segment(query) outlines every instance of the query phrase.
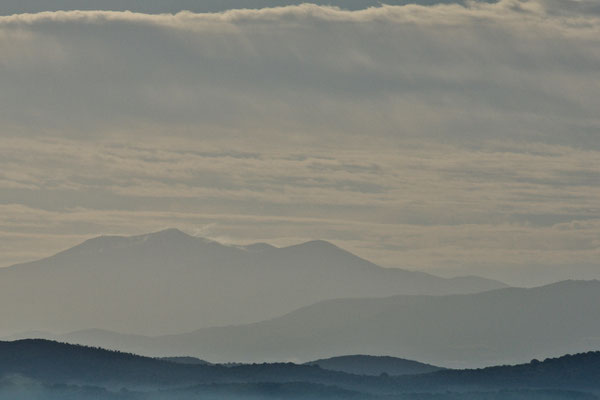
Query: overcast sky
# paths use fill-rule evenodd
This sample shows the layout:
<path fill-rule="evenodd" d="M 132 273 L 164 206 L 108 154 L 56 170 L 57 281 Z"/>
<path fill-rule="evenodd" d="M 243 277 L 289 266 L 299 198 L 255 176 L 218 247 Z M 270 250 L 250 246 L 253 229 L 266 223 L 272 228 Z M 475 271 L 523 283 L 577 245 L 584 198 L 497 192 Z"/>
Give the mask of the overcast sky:
<path fill-rule="evenodd" d="M 397 1 L 385 6 L 368 0 L 329 2 L 347 9 L 288 1 L 177 1 L 115 2 L 124 12 L 104 1 L 8 1 L 0 5 L 0 100 L 0 267 L 44 257 L 100 234 L 138 234 L 171 227 L 229 243 L 269 242 L 281 246 L 309 239 L 326 239 L 379 264 L 451 274 L 468 273 L 505 278 L 551 269 L 561 277 L 600 274 L 600 7 L 595 0 L 502 0 L 498 3 L 406 4 Z M 224 10 L 218 4 L 241 8 L 291 4 L 284 7 Z"/>

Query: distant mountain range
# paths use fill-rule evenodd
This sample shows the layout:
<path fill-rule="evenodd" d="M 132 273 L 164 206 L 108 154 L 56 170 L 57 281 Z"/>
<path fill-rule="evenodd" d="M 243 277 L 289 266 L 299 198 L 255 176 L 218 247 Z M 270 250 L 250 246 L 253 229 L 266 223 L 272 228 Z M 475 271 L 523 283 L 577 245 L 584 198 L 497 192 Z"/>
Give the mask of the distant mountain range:
<path fill-rule="evenodd" d="M 0 342 L 0 399 L 50 400 L 61 399 L 183 400 L 200 398 L 207 399 L 365 399 L 434 400 L 467 399 L 486 400 L 598 399 L 595 394 L 600 391 L 600 352 L 592 352 L 539 361 L 513 366 L 501 366 L 475 370 L 444 370 L 425 374 L 394 376 L 383 375 L 377 376 L 356 375 L 325 370 L 317 366 L 289 364 L 258 364 L 229 367 L 210 365 L 181 364 L 123 353 L 40 340 L 27 340 L 14 342 Z"/>
<path fill-rule="evenodd" d="M 246 362 L 285 361 L 308 362 L 328 355 L 337 356 L 347 354 L 390 355 L 447 367 L 477 367 L 498 364 L 526 362 L 531 359 L 592 350 L 600 347 L 600 281 L 564 281 L 556 284 L 531 289 L 507 288 L 477 294 L 438 296 L 397 296 L 382 298 L 329 300 L 299 309 L 284 316 L 253 324 L 203 329 L 184 334 L 153 337 L 120 334 L 99 330 L 80 331 L 64 335 L 53 335 L 36 332 L 29 336 L 122 350 L 153 356 L 194 355 L 210 362 Z"/>
<path fill-rule="evenodd" d="M 101 328 L 120 332 L 150 335 L 185 332 L 204 327 L 248 323 L 275 317 L 300 307 L 327 299 L 353 297 L 381 297 L 400 294 L 433 294 L 472 293 L 505 287 L 501 282 L 473 277 L 446 279 L 419 272 L 382 268 L 324 241 L 314 241 L 283 248 L 262 244 L 246 246 L 228 246 L 212 241 L 190 236 L 178 230 L 172 229 L 155 233 L 131 237 L 107 236 L 95 238 L 46 259 L 0 269 L 0 335 L 32 330 L 40 330 L 61 332 L 93 328 Z"/>

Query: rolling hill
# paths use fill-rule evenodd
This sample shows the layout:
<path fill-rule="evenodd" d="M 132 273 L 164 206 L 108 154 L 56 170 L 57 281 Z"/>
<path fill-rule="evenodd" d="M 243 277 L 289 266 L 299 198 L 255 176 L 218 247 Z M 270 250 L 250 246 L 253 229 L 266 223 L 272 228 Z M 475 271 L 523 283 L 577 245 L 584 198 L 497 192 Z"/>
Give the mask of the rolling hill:
<path fill-rule="evenodd" d="M 442 368 L 427 364 L 395 357 L 383 356 L 355 355 L 347 355 L 345 356 L 333 357 L 325 359 L 320 359 L 306 363 L 306 365 L 315 365 L 328 370 L 339 371 L 359 375 L 379 375 L 383 374 L 394 375 L 411 375 L 434 372 L 442 369 Z"/>

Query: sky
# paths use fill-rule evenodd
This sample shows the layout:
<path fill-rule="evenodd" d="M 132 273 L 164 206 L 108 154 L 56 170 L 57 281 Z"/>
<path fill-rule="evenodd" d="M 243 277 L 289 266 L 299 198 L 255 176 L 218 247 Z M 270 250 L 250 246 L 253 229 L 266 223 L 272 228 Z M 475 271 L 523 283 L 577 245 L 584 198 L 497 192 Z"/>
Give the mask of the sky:
<path fill-rule="evenodd" d="M 497 2 L 380 2 L 354 0 L 307 4 L 263 0 L 199 1 L 5 0 L 0 6 L 0 266 L 42 258 L 100 234 L 140 234 L 172 227 L 226 243 L 268 242 L 280 246 L 313 239 L 325 239 L 383 266 L 429 271 L 444 275 L 473 274 L 526 284 L 572 277 L 600 277 L 600 5 L 596 0 L 501 0 Z"/>

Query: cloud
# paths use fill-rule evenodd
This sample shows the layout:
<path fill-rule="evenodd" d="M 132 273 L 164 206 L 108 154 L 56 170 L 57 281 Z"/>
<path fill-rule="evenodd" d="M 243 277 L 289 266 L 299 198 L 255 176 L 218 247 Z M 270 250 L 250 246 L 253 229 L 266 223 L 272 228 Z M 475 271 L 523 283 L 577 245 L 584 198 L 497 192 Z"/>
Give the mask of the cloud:
<path fill-rule="evenodd" d="M 322 237 L 385 265 L 422 269 L 471 265 L 486 273 L 485 266 L 543 263 L 593 263 L 599 252 L 597 200 L 600 190 L 591 180 L 598 160 L 598 152 L 544 145 L 524 147 L 507 143 L 476 151 L 443 145 L 407 151 L 399 158 L 397 151 L 351 151 L 299 153 L 270 152 L 257 153 L 205 151 L 154 144 L 94 143 L 66 140 L 39 142 L 34 139 L 13 139 L 0 153 L 2 208 L 0 226 L 7 243 L 4 260 L 19 261 L 46 255 L 51 242 L 58 251 L 93 235 L 108 233 L 137 234 L 173 227 L 230 243 L 265 241 L 281 245 Z M 41 248 L 33 245 L 42 239 L 47 244 Z"/>
<path fill-rule="evenodd" d="M 496 3 L 384 6 L 353 10 L 307 4 L 274 8 L 206 13 L 145 14 L 140 12 L 66 11 L 0 16 L 0 204 L 0 232 L 7 239 L 0 265 L 42 256 L 92 235 L 104 233 L 141 233 L 173 225 L 191 231 L 210 225 L 210 235 L 233 242 L 268 241 L 281 245 L 312 238 L 328 239 L 386 265 L 422 268 L 512 264 L 525 266 L 537 261 L 590 263 L 597 255 L 599 239 L 595 228 L 598 217 L 600 142 L 600 81 L 600 18 L 591 2 L 579 1 L 569 8 L 551 0 L 503 0 Z"/>
<path fill-rule="evenodd" d="M 418 139 L 424 137 L 470 142 L 497 136 L 529 139 L 538 137 L 561 144 L 595 145 L 592 136 L 598 127 L 598 85 L 592 84 L 598 64 L 598 19 L 594 17 L 555 17 L 546 13 L 540 2 L 507 0 L 494 4 L 422 6 L 387 6 L 351 11 L 309 4 L 258 10 L 233 10 L 216 14 L 179 13 L 172 15 L 151 15 L 128 12 L 88 11 L 47 12 L 0 17 L 0 28 L 6 38 L 1 49 L 13 57 L 3 58 L 5 81 L 3 119 L 8 127 L 4 132 L 34 133 L 44 131 L 73 137 L 136 134 L 140 136 L 169 134 L 196 138 L 257 139 L 265 143 L 338 141 L 340 137 L 360 143 L 366 132 L 379 139 L 397 143 L 408 137 Z"/>
<path fill-rule="evenodd" d="M 6 15 L 47 11 L 70 10 L 94 10 L 131 11 L 142 13 L 158 14 L 163 13 L 176 13 L 182 10 L 187 10 L 197 13 L 215 13 L 235 9 L 261 9 L 265 8 L 298 5 L 307 2 L 300 0 L 174 0 L 167 2 L 159 0 L 146 0 L 142 2 L 135 0 L 29 0 L 25 2 L 18 0 L 4 0 L 0 5 L 0 15 Z M 326 0 L 311 2 L 321 5 L 337 6 L 349 10 L 358 10 L 378 6 L 382 3 L 376 0 Z M 400 5 L 414 3 L 429 5 L 441 3 L 465 3 L 461 0 L 418 0 L 414 1 L 406 0 L 389 0 L 385 4 Z"/>

